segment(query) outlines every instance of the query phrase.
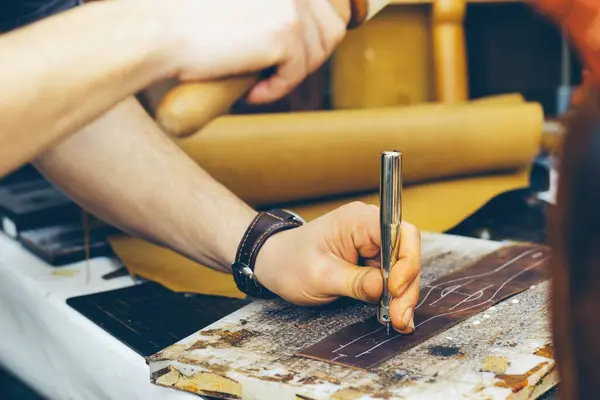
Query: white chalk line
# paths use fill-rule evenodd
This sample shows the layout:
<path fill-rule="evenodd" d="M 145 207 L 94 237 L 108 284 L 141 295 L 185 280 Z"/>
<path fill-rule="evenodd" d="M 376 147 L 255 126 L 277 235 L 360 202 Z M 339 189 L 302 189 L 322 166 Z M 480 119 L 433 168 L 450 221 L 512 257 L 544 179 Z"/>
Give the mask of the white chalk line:
<path fill-rule="evenodd" d="M 457 292 L 457 291 L 460 287 L 468 284 L 474 281 L 472 280 L 469 281 L 460 285 L 451 286 L 444 289 L 442 291 L 439 298 L 435 301 L 429 304 L 431 306 L 435 304 L 447 296 L 452 293 L 457 293 L 461 294 L 463 293 Z M 470 295 L 467 295 L 468 296 L 470 297 Z M 466 295 L 466 294 L 462 294 L 464 295 Z"/>
<path fill-rule="evenodd" d="M 337 356 L 331 360 L 332 362 L 336 361 L 341 358 L 347 357 L 347 355 L 343 354 L 341 354 Z"/>
<path fill-rule="evenodd" d="M 469 302 L 477 300 L 481 298 L 482 297 L 485 290 L 491 287 L 493 287 L 493 285 L 489 285 L 475 293 L 468 297 L 462 300 L 456 304 L 451 308 L 448 310 L 452 310 L 456 308 L 462 304 L 466 302 Z"/>
<path fill-rule="evenodd" d="M 337 352 L 350 345 L 354 343 L 359 340 L 371 335 L 372 334 L 382 330 L 384 328 L 382 325 L 382 327 L 363 335 L 343 345 L 340 345 L 340 347 L 332 352 L 333 353 Z"/>
<path fill-rule="evenodd" d="M 427 294 L 419 304 L 415 307 L 415 311 L 423 304 L 434 289 L 438 289 L 442 286 L 463 280 L 467 280 L 473 278 L 478 278 L 490 275 L 503 269 L 510 265 L 516 261 L 533 252 L 538 249 L 531 249 L 519 255 L 493 270 L 486 273 L 481 274 L 477 274 L 455 279 L 437 284 L 437 285 L 429 287 L 431 288 Z M 538 258 L 535 254 L 533 258 Z"/>

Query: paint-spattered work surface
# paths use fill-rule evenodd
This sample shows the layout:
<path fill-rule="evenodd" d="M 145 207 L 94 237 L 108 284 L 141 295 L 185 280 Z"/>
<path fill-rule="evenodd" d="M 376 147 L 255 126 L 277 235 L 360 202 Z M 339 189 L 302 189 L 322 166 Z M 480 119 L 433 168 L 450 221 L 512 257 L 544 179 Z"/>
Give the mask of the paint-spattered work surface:
<path fill-rule="evenodd" d="M 221 398 L 267 399 L 403 399 L 535 399 L 557 383 L 547 308 L 548 282 L 546 281 L 513 296 L 392 357 L 371 369 L 365 370 L 302 357 L 296 354 L 348 326 L 368 319 L 375 315 L 375 307 L 352 301 L 345 301 L 325 307 L 303 308 L 288 305 L 279 301 L 259 301 L 246 307 L 156 354 L 148 359 L 152 381 L 158 385 Z M 507 244 L 438 234 L 423 234 L 423 256 L 422 291 L 442 278 L 470 266 Z"/>
<path fill-rule="evenodd" d="M 300 355 L 316 359 L 359 368 L 369 369 L 397 354 L 412 347 L 445 330 L 465 319 L 486 310 L 500 301 L 548 279 L 550 252 L 546 247 L 516 245 L 502 248 L 484 257 L 472 266 L 440 279 L 423 287 L 415 311 L 414 319 L 416 330 L 412 335 L 404 335 L 393 332 L 388 333 L 376 317 L 348 326 L 319 342 L 301 351 Z"/>

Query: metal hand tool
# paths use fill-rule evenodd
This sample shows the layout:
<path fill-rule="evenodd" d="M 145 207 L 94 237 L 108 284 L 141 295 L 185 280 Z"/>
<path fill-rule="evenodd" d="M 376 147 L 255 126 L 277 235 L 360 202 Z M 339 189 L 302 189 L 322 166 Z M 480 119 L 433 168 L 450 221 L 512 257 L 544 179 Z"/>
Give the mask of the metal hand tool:
<path fill-rule="evenodd" d="M 380 208 L 380 215 L 381 237 L 382 244 L 381 249 L 381 269 L 384 286 L 378 309 L 378 318 L 381 323 L 385 323 L 389 335 L 391 321 L 390 312 L 390 304 L 392 297 L 389 290 L 389 280 L 390 270 L 397 261 L 400 242 L 400 228 L 402 220 L 402 209 L 401 204 L 402 196 L 402 154 L 397 151 L 388 151 L 381 154 Z"/>

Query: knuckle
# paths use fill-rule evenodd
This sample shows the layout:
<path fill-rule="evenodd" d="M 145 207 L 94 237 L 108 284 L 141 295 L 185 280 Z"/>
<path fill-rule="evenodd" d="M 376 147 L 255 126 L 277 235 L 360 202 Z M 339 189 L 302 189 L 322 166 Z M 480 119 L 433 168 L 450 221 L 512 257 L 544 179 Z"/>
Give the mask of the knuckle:
<path fill-rule="evenodd" d="M 415 236 L 419 241 L 420 243 L 421 239 L 421 233 L 419 229 L 414 225 L 408 222 L 404 221 L 402 222 L 403 226 L 403 230 L 404 229 L 410 234 Z"/>
<path fill-rule="evenodd" d="M 351 284 L 351 291 L 353 295 L 356 299 L 363 300 L 368 300 L 368 295 L 365 288 L 364 281 L 365 277 L 369 270 L 365 268 L 365 269 L 356 274 Z"/>
<path fill-rule="evenodd" d="M 278 20 L 278 24 L 276 29 L 274 33 L 280 35 L 284 35 L 293 36 L 298 35 L 301 31 L 301 20 L 299 15 L 297 11 L 294 9 L 286 13 Z"/>
<path fill-rule="evenodd" d="M 301 31 L 301 22 L 298 13 L 294 10 L 288 7 L 285 12 L 281 12 L 275 22 L 268 27 L 268 39 L 271 44 L 270 47 L 272 51 L 271 55 L 274 63 L 278 63 L 288 54 L 297 48 Z"/>
<path fill-rule="evenodd" d="M 367 206 L 366 203 L 356 200 L 343 205 L 342 208 L 348 211 L 357 212 L 362 210 Z"/>
<path fill-rule="evenodd" d="M 287 49 L 287 45 L 286 47 L 285 41 L 280 38 L 275 37 L 273 41 L 273 45 L 269 47 L 269 59 L 268 61 L 270 65 L 274 65 L 279 64 L 282 59 L 284 59 Z"/>

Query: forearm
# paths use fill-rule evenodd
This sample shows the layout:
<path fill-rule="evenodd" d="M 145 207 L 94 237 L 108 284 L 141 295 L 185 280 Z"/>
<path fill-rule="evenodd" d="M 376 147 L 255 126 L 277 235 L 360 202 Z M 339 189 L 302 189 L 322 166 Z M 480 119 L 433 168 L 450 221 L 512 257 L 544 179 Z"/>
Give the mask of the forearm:
<path fill-rule="evenodd" d="M 38 158 L 36 165 L 45 175 L 85 208 L 102 219 L 132 234 L 171 248 L 209 267 L 229 271 L 240 239 L 256 212 L 215 181 L 165 136 L 135 100 L 127 99 L 109 112 L 80 132 Z"/>
<path fill-rule="evenodd" d="M 0 85 L 2 92 L 0 99 L 0 110 L 2 114 L 2 123 L 0 127 L 0 143 L 9 144 L 0 146 L 0 176 L 16 168 L 79 129 L 105 112 L 116 103 L 168 74 L 167 67 L 158 62 L 160 27 L 144 16 L 127 1 L 109 1 L 91 3 L 49 18 L 21 29 L 0 36 L 0 54 L 6 55 L 0 64 Z"/>

